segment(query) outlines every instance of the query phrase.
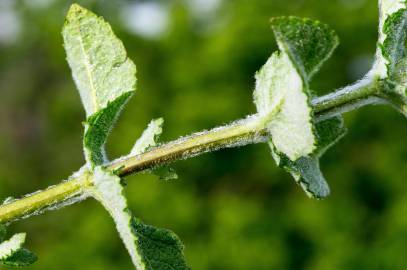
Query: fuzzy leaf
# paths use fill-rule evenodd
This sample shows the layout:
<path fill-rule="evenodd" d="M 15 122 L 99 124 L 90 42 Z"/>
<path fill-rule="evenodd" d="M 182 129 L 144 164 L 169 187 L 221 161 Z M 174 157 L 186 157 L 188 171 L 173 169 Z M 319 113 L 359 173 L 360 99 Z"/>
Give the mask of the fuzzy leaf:
<path fill-rule="evenodd" d="M 88 117 L 108 106 L 108 103 L 115 100 L 127 92 L 134 92 L 136 80 L 135 74 L 136 68 L 132 61 L 127 57 L 125 49 L 122 43 L 114 34 L 109 24 L 95 14 L 76 4 L 73 4 L 68 12 L 63 29 L 64 46 L 67 54 L 67 59 L 72 71 L 72 74 L 79 92 Z"/>
<path fill-rule="evenodd" d="M 104 145 L 109 133 L 124 105 L 135 91 L 136 77 L 136 68 L 132 61 L 127 57 L 123 44 L 114 34 L 109 24 L 100 17 L 74 3 L 69 10 L 63 30 L 64 45 L 67 55 L 67 59 L 86 111 L 87 119 L 85 123 L 84 150 L 86 159 L 92 166 L 100 165 L 107 161 L 104 152 Z"/>
<path fill-rule="evenodd" d="M 38 260 L 38 258 L 35 254 L 28 250 L 24 248 L 21 248 L 15 252 L 10 256 L 6 259 L 2 261 L 2 265 L 3 264 L 10 267 L 23 267 L 28 266 L 34 263 Z"/>
<path fill-rule="evenodd" d="M 183 246 L 178 237 L 174 233 L 169 230 L 157 228 L 143 223 L 138 219 L 133 217 L 131 224 L 134 235 L 138 238 L 137 242 L 140 252 L 141 250 L 145 261 L 144 269 L 159 270 L 175 269 L 180 270 L 185 270 L 190 269 L 186 264 L 183 257 Z"/>
<path fill-rule="evenodd" d="M 294 161 L 301 157 L 312 153 L 315 147 L 315 138 L 313 130 L 312 115 L 312 111 L 308 99 L 307 91 L 300 76 L 287 55 L 283 52 L 281 53 L 275 53 L 269 58 L 267 62 L 256 75 L 256 85 L 254 93 L 254 100 L 259 114 L 265 116 L 279 105 L 280 110 L 267 125 L 273 143 L 278 152 L 284 153 L 290 160 Z"/>
<path fill-rule="evenodd" d="M 151 121 L 148 126 L 140 137 L 136 142 L 133 147 L 129 155 L 137 155 L 141 154 L 145 152 L 152 147 L 156 146 L 158 143 L 158 139 L 162 132 L 162 127 L 164 122 L 163 118 L 159 118 Z M 177 179 L 178 176 L 174 169 L 166 166 L 163 166 L 149 170 L 156 175 L 162 180 L 168 180 Z"/>
<path fill-rule="evenodd" d="M 311 78 L 319 69 L 325 60 L 327 60 L 339 43 L 339 40 L 335 32 L 326 25 L 318 21 L 294 17 L 278 17 L 271 20 L 271 25 L 275 35 L 279 48 L 288 55 L 305 82 L 309 82 Z"/>
<path fill-rule="evenodd" d="M 30 265 L 34 263 L 37 259 L 36 255 L 30 251 L 22 247 L 25 241 L 26 235 L 25 233 L 14 234 L 9 240 L 4 241 L 0 243 L 0 263 L 7 266 L 16 267 L 21 267 Z M 6 228 L 2 225 L 0 225 L 1 229 L 1 237 L 4 238 L 6 233 Z"/>
<path fill-rule="evenodd" d="M 407 17 L 406 2 L 399 0 L 379 0 L 379 40 L 379 44 L 376 56 L 376 60 L 374 65 L 373 72 L 382 78 L 391 77 L 395 70 L 395 67 L 400 60 L 405 57 L 405 51 L 404 44 L 406 36 Z"/>
<path fill-rule="evenodd" d="M 84 138 L 84 142 L 85 156 L 87 157 L 87 161 L 94 165 L 98 165 L 102 164 L 107 160 L 104 149 L 104 145 L 109 134 L 119 115 L 124 103 L 125 103 L 131 94 L 132 93 L 125 93 L 112 102 L 107 104 L 109 105 L 88 118 L 85 125 L 86 125 Z"/>
<path fill-rule="evenodd" d="M 148 126 L 144 131 L 140 138 L 137 140 L 132 149 L 130 153 L 130 155 L 137 155 L 142 153 L 146 151 L 151 147 L 156 146 L 157 144 L 158 139 L 162 132 L 163 121 L 164 122 L 163 118 L 159 118 L 151 121 Z"/>
<path fill-rule="evenodd" d="M 128 251 L 137 270 L 162 270 L 175 269 L 180 270 L 189 269 L 186 264 L 183 255 L 183 245 L 175 234 L 168 230 L 156 228 L 149 225 L 144 224 L 133 216 L 129 210 L 127 205 L 127 201 L 123 193 L 123 188 L 119 177 L 106 171 L 99 166 L 94 169 L 94 188 L 92 192 L 93 197 L 97 199 L 105 207 L 112 217 L 116 224 L 117 229 Z"/>
<path fill-rule="evenodd" d="M 285 155 L 277 152 L 272 144 L 270 144 L 273 156 L 279 166 L 292 174 L 297 183 L 299 183 L 308 196 L 315 198 L 323 198 L 329 195 L 329 187 L 323 175 L 320 170 L 319 159 L 327 150 L 344 136 L 346 132 L 342 117 L 337 117 L 331 118 L 317 123 L 316 128 L 318 139 L 317 149 L 313 154 L 299 158 L 297 161 L 293 162 Z"/>
<path fill-rule="evenodd" d="M 13 235 L 9 240 L 3 241 L 0 245 L 0 260 L 4 260 L 11 256 L 14 253 L 21 248 L 25 241 L 26 235 L 25 233 L 21 233 Z"/>
<path fill-rule="evenodd" d="M 387 68 L 389 75 L 393 73 L 397 64 L 405 57 L 405 48 L 404 44 L 406 36 L 407 16 L 407 9 L 404 8 L 391 15 L 386 21 L 383 30 L 386 34 L 386 38 L 383 43 L 382 47 L 382 51 L 384 56 L 388 62 Z"/>
<path fill-rule="evenodd" d="M 321 140 L 329 135 L 321 134 L 320 127 L 326 125 L 320 124 L 315 126 L 312 108 L 309 101 L 310 91 L 308 87 L 311 78 L 319 69 L 323 63 L 332 53 L 338 44 L 338 39 L 335 33 L 326 25 L 316 21 L 291 17 L 272 18 L 272 28 L 274 32 L 280 49 L 280 53 L 274 53 L 256 75 L 256 87 L 254 93 L 254 100 L 259 115 L 265 119 L 278 108 L 280 112 L 272 114 L 272 118 L 267 120 L 267 128 L 270 134 L 270 145 L 273 156 L 279 166 L 283 167 L 293 175 L 297 182 L 301 184 L 308 195 L 319 198 L 327 196 L 329 192 L 329 188 L 319 169 L 319 157 L 322 153 L 323 148 Z"/>
<path fill-rule="evenodd" d="M 376 57 L 374 65 L 369 75 L 372 76 L 377 76 L 382 79 L 383 87 L 382 95 L 397 109 L 407 117 L 407 84 L 405 79 L 407 72 L 407 59 L 405 50 L 405 46 L 407 26 L 407 2 L 404 0 L 380 0 L 379 5 L 380 15 L 378 48 L 376 52 Z"/>

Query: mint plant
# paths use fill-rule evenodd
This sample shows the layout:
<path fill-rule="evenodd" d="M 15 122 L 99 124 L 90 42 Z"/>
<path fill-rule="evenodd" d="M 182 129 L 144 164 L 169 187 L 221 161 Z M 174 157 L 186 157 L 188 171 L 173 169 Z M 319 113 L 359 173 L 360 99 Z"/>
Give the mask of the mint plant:
<path fill-rule="evenodd" d="M 321 22 L 294 17 L 280 17 L 271 19 L 271 27 L 280 50 L 272 54 L 265 64 L 255 75 L 254 102 L 258 112 L 228 125 L 197 133 L 166 143 L 159 142 L 163 124 L 163 118 L 153 119 L 128 154 L 111 161 L 104 150 L 108 136 L 126 103 L 136 92 L 136 66 L 128 57 L 122 43 L 114 34 L 109 24 L 100 17 L 76 4 L 71 5 L 62 32 L 67 60 L 86 112 L 84 126 L 83 147 L 86 164 L 66 180 L 56 185 L 18 199 L 6 199 L 0 208 L 0 263 L 10 266 L 27 266 L 38 260 L 36 255 L 23 247 L 26 237 L 25 233 L 18 233 L 6 240 L 6 226 L 14 221 L 51 210 L 55 210 L 91 197 L 100 202 L 114 220 L 118 233 L 129 253 L 135 268 L 139 270 L 190 269 L 184 258 L 182 243 L 173 232 L 143 223 L 139 217 L 129 209 L 123 185 L 123 178 L 131 173 L 147 172 L 157 174 L 163 179 L 177 178 L 176 174 L 168 165 L 172 162 L 228 147 L 235 147 L 256 143 L 267 143 L 276 164 L 290 173 L 309 197 L 320 199 L 330 195 L 329 187 L 320 169 L 319 160 L 326 151 L 346 134 L 342 113 L 370 104 L 386 104 L 407 116 L 407 60 L 405 48 L 407 12 L 407 1 L 395 0 L 379 0 L 379 34 L 374 64 L 369 72 L 360 81 L 318 98 L 310 88 L 311 80 L 338 45 L 338 38 L 333 30 Z"/>

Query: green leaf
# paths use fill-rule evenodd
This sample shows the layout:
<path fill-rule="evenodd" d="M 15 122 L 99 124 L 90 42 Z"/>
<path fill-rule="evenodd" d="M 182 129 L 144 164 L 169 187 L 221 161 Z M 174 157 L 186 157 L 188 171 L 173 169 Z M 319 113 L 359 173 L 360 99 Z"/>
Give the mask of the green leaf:
<path fill-rule="evenodd" d="M 21 267 L 30 265 L 37 261 L 37 256 L 30 251 L 22 247 L 25 241 L 26 237 L 25 233 L 14 234 L 9 240 L 4 241 L 0 243 L 0 263 L 7 266 L 16 267 Z M 0 225 L 1 229 L 2 238 L 5 237 L 6 231 L 5 226 Z"/>
<path fill-rule="evenodd" d="M 273 54 L 262 68 L 256 75 L 256 87 L 254 93 L 254 100 L 259 114 L 265 117 L 277 108 L 280 110 L 267 125 L 274 146 L 277 151 L 287 156 L 292 161 L 310 154 L 314 151 L 316 141 L 314 131 L 313 114 L 309 98 L 310 92 L 308 86 L 310 78 L 316 73 L 322 64 L 332 53 L 338 43 L 338 39 L 335 33 L 328 26 L 317 21 L 292 17 L 281 17 L 272 19 L 271 23 L 281 52 Z"/>
<path fill-rule="evenodd" d="M 276 38 L 280 50 L 288 55 L 305 82 L 309 82 L 311 78 L 319 69 L 325 60 L 327 60 L 339 43 L 339 40 L 335 32 L 326 25 L 318 21 L 308 19 L 293 17 L 279 17 L 271 19 L 271 26 Z"/>
<path fill-rule="evenodd" d="M 391 77 L 395 71 L 395 67 L 400 60 L 405 57 L 405 51 L 404 44 L 406 36 L 407 13 L 406 12 L 406 2 L 398 0 L 379 0 L 379 29 L 378 50 L 377 50 L 375 63 L 372 72 L 382 78 Z"/>
<path fill-rule="evenodd" d="M 256 87 L 254 93 L 254 100 L 259 115 L 265 119 L 267 129 L 270 134 L 269 144 L 274 158 L 278 165 L 289 171 L 305 190 L 307 194 L 313 197 L 321 198 L 329 195 L 329 188 L 319 169 L 319 157 L 325 149 L 324 141 L 328 141 L 329 134 L 323 131 L 329 125 L 325 122 L 315 125 L 313 112 L 310 102 L 309 82 L 312 77 L 332 53 L 338 44 L 338 39 L 335 33 L 328 26 L 317 21 L 292 17 L 273 18 L 271 22 L 281 53 L 274 53 L 256 75 Z"/>
<path fill-rule="evenodd" d="M 186 264 L 183 257 L 183 246 L 178 237 L 174 233 L 169 230 L 157 228 L 143 223 L 134 216 L 131 223 L 133 232 L 137 237 L 137 244 L 146 262 L 145 269 L 160 270 L 174 269 L 181 270 L 191 269 Z"/>
<path fill-rule="evenodd" d="M 342 117 L 339 116 L 316 123 L 316 128 L 318 139 L 317 149 L 313 154 L 306 156 L 300 158 L 294 162 L 292 161 L 285 155 L 277 152 L 271 143 L 271 147 L 273 156 L 279 166 L 292 174 L 294 178 L 302 187 L 308 196 L 315 198 L 323 198 L 329 195 L 329 187 L 323 175 L 320 170 L 319 159 L 326 151 L 346 134 L 346 129 L 344 125 Z"/>
<path fill-rule="evenodd" d="M 147 151 L 152 147 L 156 146 L 158 144 L 158 140 L 162 132 L 162 128 L 164 121 L 162 117 L 157 119 L 153 119 L 140 137 L 136 142 L 133 147 L 129 155 L 132 156 L 141 154 Z M 159 176 L 160 180 L 168 180 L 177 179 L 178 176 L 174 169 L 166 166 L 162 166 L 148 170 L 158 176 Z"/>
<path fill-rule="evenodd" d="M 21 248 L 25 241 L 26 235 L 25 233 L 19 233 L 14 235 L 10 238 L 11 239 L 5 241 L 0 244 L 0 261 L 7 259 L 9 257 L 15 252 Z"/>
<path fill-rule="evenodd" d="M 122 109 L 124 104 L 128 99 L 132 93 L 126 93 L 116 99 L 112 102 L 108 103 L 108 106 L 88 118 L 85 124 L 84 147 L 85 155 L 88 162 L 94 166 L 102 164 L 107 160 L 104 149 L 104 146 L 108 136 Z"/>
<path fill-rule="evenodd" d="M 163 118 L 157 118 L 159 119 L 154 119 L 150 122 L 145 130 L 138 140 L 137 140 L 132 149 L 130 153 L 130 155 L 137 155 L 143 153 L 148 150 L 148 149 L 157 145 L 159 136 L 161 135 L 162 131 L 162 127 L 164 122 Z"/>
<path fill-rule="evenodd" d="M 269 58 L 267 62 L 256 75 L 256 85 L 254 93 L 254 102 L 260 115 L 266 117 L 268 113 L 274 111 L 278 106 L 280 111 L 267 124 L 267 128 L 271 136 L 273 144 L 278 152 L 285 154 L 290 160 L 294 161 L 313 152 L 316 140 L 314 133 L 312 120 L 313 116 L 307 93 L 307 91 L 300 76 L 287 55 L 283 52 L 281 53 L 275 53 Z"/>
<path fill-rule="evenodd" d="M 3 264 L 10 267 L 23 267 L 28 266 L 34 263 L 38 260 L 38 258 L 35 254 L 28 250 L 24 248 L 21 248 L 15 252 L 10 256 L 6 259 L 2 261 L 2 265 Z"/>
<path fill-rule="evenodd" d="M 376 76 L 380 78 L 382 83 L 382 87 L 381 96 L 385 98 L 391 105 L 397 109 L 407 117 L 407 84 L 405 79 L 407 72 L 407 61 L 405 48 L 407 25 L 407 2 L 399 0 L 380 0 L 379 5 L 380 15 L 378 45 L 375 62 L 371 71 L 368 75 L 372 76 Z"/>
<path fill-rule="evenodd" d="M 384 25 L 383 30 L 385 34 L 386 32 L 386 37 L 383 43 L 382 48 L 383 55 L 386 59 L 388 63 L 387 68 L 389 77 L 394 73 L 395 67 L 405 56 L 405 47 L 404 45 L 406 36 L 407 16 L 407 9 L 404 8 L 389 16 Z"/>
<path fill-rule="evenodd" d="M 178 179 L 178 176 L 175 170 L 175 169 L 172 168 L 167 166 L 163 166 L 159 167 L 152 169 L 152 172 L 159 177 L 160 180 L 168 181 L 171 180 Z"/>
<path fill-rule="evenodd" d="M 123 188 L 119 177 L 105 170 L 99 166 L 94 169 L 94 187 L 91 192 L 92 196 L 100 202 L 105 207 L 112 217 L 116 224 L 117 229 L 128 251 L 137 270 L 162 270 L 175 269 L 180 270 L 189 269 L 185 262 L 183 254 L 183 245 L 175 234 L 165 229 L 160 229 L 144 224 L 133 216 L 128 208 L 127 201 L 123 193 Z"/>
<path fill-rule="evenodd" d="M 100 17 L 74 3 L 69 10 L 63 30 L 64 45 L 69 65 L 86 111 L 87 119 L 85 123 L 84 150 L 87 162 L 94 166 L 102 164 L 107 161 L 104 152 L 104 144 L 111 129 L 125 104 L 135 91 L 136 77 L 136 68 L 132 61 L 127 57 L 123 44 L 114 34 L 109 24 Z"/>

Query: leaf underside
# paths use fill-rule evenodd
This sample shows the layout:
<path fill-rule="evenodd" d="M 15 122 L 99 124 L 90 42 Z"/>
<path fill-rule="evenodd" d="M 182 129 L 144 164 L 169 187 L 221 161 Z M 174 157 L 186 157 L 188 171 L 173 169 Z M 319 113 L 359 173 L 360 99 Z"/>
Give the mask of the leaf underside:
<path fill-rule="evenodd" d="M 136 77 L 136 68 L 133 62 L 127 57 L 125 49 L 122 43 L 114 34 L 109 24 L 100 17 L 74 3 L 68 13 L 63 29 L 64 45 L 69 65 L 87 115 L 84 140 L 84 149 L 86 160 L 92 167 L 102 164 L 107 161 L 104 151 L 104 144 L 111 129 L 118 117 L 124 105 L 135 91 Z"/>
<path fill-rule="evenodd" d="M 130 155 L 138 155 L 142 153 L 147 151 L 148 149 L 157 145 L 158 143 L 159 136 L 161 135 L 162 131 L 162 127 L 164 122 L 163 118 L 157 118 L 159 119 L 154 119 L 149 123 L 147 127 L 139 138 L 135 143 L 131 151 L 130 150 Z"/>
<path fill-rule="evenodd" d="M 84 147 L 85 156 L 88 164 L 93 173 L 94 186 L 88 192 L 106 208 L 113 218 L 119 233 L 137 269 L 142 270 L 188 269 L 183 256 L 183 247 L 176 235 L 169 231 L 146 225 L 132 215 L 127 206 L 127 201 L 123 194 L 120 178 L 112 173 L 104 170 L 101 165 L 105 164 L 108 160 L 105 154 L 104 145 L 111 130 L 125 104 L 135 91 L 136 71 L 135 65 L 127 57 L 122 43 L 114 34 L 109 25 L 101 18 L 74 3 L 69 10 L 63 30 L 64 44 L 72 74 L 84 105 L 87 117 L 85 124 Z M 163 119 L 157 119 L 152 121 L 131 151 L 131 155 L 140 154 L 157 145 L 157 140 L 162 130 Z M 27 254 L 26 250 L 21 250 L 12 257 L 7 263 L 11 265 L 15 259 Z M 163 177 L 173 178 L 177 175 L 169 169 Z"/>
<path fill-rule="evenodd" d="M 386 34 L 386 38 L 383 43 L 381 48 L 384 56 L 388 62 L 387 67 L 388 76 L 390 76 L 394 73 L 396 64 L 405 57 L 405 48 L 404 44 L 406 36 L 407 16 L 407 9 L 400 9 L 400 10 L 388 17 L 384 25 L 383 30 Z"/>
<path fill-rule="evenodd" d="M 4 226 L 0 225 L 1 230 L 0 237 L 2 242 L 0 244 L 0 264 L 11 267 L 21 267 L 30 265 L 37 261 L 37 256 L 33 253 L 27 249 L 23 248 L 23 243 L 24 245 L 26 235 L 25 233 L 21 233 L 13 235 L 9 240 L 3 241 L 6 233 L 6 230 Z"/>
<path fill-rule="evenodd" d="M 396 66 L 405 56 L 405 44 L 407 20 L 407 7 L 405 1 L 395 0 L 380 0 L 379 3 L 380 16 L 379 21 L 380 21 L 379 28 L 379 38 L 378 53 L 377 51 L 374 71 L 383 78 L 392 78 L 397 71 Z"/>
<path fill-rule="evenodd" d="M 283 153 L 288 156 L 291 160 L 295 160 L 302 156 L 310 153 L 314 150 L 315 140 L 312 121 L 312 110 L 308 103 L 308 97 L 301 78 L 288 57 L 284 52 L 273 54 L 262 68 L 256 75 L 256 87 L 254 93 L 254 101 L 260 115 L 266 115 L 270 111 L 274 111 L 276 106 L 280 106 L 279 112 L 267 125 L 268 132 L 270 133 L 273 143 L 278 151 Z"/>
<path fill-rule="evenodd" d="M 377 49 L 375 62 L 370 74 L 376 76 L 382 79 L 383 89 L 382 93 L 387 100 L 397 109 L 407 117 L 407 80 L 405 79 L 407 74 L 407 61 L 405 49 L 407 22 L 407 2 L 403 0 L 379 0 L 379 13 L 380 19 L 379 28 L 378 49 Z"/>
<path fill-rule="evenodd" d="M 329 194 L 329 188 L 319 168 L 319 157 L 323 151 L 323 140 L 332 135 L 336 139 L 331 142 L 337 141 L 337 137 L 341 136 L 335 127 L 331 129 L 331 135 L 324 131 L 329 124 L 343 128 L 343 123 L 336 118 L 319 123 L 314 123 L 314 114 L 309 101 L 311 95 L 309 87 L 310 80 L 332 53 L 338 44 L 338 39 L 334 31 L 324 24 L 308 19 L 302 19 L 294 17 L 281 17 L 272 19 L 271 23 L 281 53 L 274 53 L 256 75 L 256 88 L 254 92 L 254 99 L 259 115 L 266 115 L 279 104 L 281 110 L 267 123 L 267 128 L 270 134 L 270 140 L 269 144 L 274 158 L 278 164 L 292 174 L 310 197 L 322 198 Z"/>
<path fill-rule="evenodd" d="M 95 186 L 92 194 L 109 212 L 116 224 L 117 229 L 125 245 L 129 252 L 136 269 L 141 270 L 162 270 L 175 269 L 184 270 L 189 269 L 185 262 L 183 254 L 183 245 L 175 234 L 168 230 L 164 229 L 160 229 L 143 223 L 132 215 L 127 205 L 127 201 L 123 193 L 123 188 L 119 177 L 106 171 L 100 167 L 96 167 L 94 177 Z"/>
<path fill-rule="evenodd" d="M 136 68 L 132 61 L 128 58 L 124 47 L 121 41 L 116 37 L 108 23 L 90 11 L 74 3 L 68 12 L 63 29 L 64 48 L 67 54 L 67 59 L 71 69 L 73 77 L 79 92 L 88 117 L 106 107 L 111 102 L 125 93 L 135 90 L 136 76 L 135 78 Z"/>
<path fill-rule="evenodd" d="M 154 119 L 149 123 L 147 127 L 139 138 L 135 143 L 131 151 L 130 152 L 129 156 L 139 155 L 158 145 L 158 141 L 163 129 L 162 127 L 164 122 L 163 118 L 157 118 L 159 119 Z M 173 168 L 166 166 L 162 166 L 160 167 L 154 168 L 147 171 L 152 173 L 158 176 L 160 180 L 171 180 L 179 178 L 177 174 Z"/>
<path fill-rule="evenodd" d="M 287 156 L 276 153 L 275 148 L 271 146 L 273 155 L 278 165 L 292 174 L 294 178 L 301 186 L 307 194 L 309 196 L 315 198 L 323 198 L 329 195 L 330 192 L 329 187 L 320 169 L 319 160 L 322 155 L 333 145 L 339 141 L 346 133 L 346 129 L 344 125 L 342 117 L 339 116 L 316 123 L 316 128 L 318 139 L 318 143 L 316 151 L 311 155 L 302 157 L 293 162 Z"/>

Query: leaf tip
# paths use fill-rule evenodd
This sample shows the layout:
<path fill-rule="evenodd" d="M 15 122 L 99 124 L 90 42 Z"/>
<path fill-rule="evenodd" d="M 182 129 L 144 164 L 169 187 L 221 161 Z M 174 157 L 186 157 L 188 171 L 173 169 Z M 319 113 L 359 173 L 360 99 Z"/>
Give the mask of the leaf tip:
<path fill-rule="evenodd" d="M 88 12 L 88 10 L 76 3 L 73 3 L 70 7 L 68 11 L 68 16 L 77 15 L 75 14 L 81 13 Z"/>
<path fill-rule="evenodd" d="M 65 18 L 65 21 L 63 27 L 63 32 L 65 31 L 67 26 L 73 22 L 75 22 L 79 17 L 83 17 L 85 13 L 87 10 L 78 4 L 74 3 L 69 7 L 69 9 Z"/>
<path fill-rule="evenodd" d="M 293 16 L 283 16 L 270 19 L 271 24 L 271 28 L 276 38 L 279 49 L 287 53 L 304 79 L 308 82 L 314 74 L 318 71 L 323 62 L 324 62 L 328 59 L 339 44 L 339 39 L 334 30 L 332 29 L 326 24 L 319 21 L 306 18 L 301 18 Z"/>

